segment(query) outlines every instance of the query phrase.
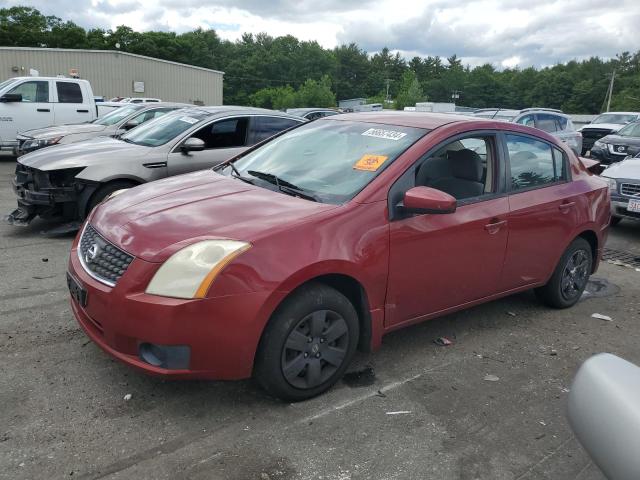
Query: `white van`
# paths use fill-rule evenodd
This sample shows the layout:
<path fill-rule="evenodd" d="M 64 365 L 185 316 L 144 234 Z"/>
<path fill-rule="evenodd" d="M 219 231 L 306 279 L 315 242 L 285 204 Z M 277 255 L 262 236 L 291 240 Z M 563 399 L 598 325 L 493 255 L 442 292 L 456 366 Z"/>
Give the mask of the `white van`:
<path fill-rule="evenodd" d="M 61 124 L 80 123 L 91 121 L 97 117 L 97 110 L 90 83 L 86 80 L 52 77 L 15 77 L 0 83 L 0 150 L 15 150 L 18 144 L 16 137 L 21 131 Z"/>

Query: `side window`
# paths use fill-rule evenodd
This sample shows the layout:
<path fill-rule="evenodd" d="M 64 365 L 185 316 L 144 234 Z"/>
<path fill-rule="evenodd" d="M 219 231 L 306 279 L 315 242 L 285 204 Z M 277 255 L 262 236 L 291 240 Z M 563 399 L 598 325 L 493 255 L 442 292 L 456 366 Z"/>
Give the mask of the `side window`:
<path fill-rule="evenodd" d="M 521 124 L 526 126 L 535 127 L 535 119 L 533 114 L 529 114 L 517 120 L 516 123 Z"/>
<path fill-rule="evenodd" d="M 552 115 L 544 114 L 538 114 L 537 116 L 536 127 L 539 129 L 549 133 L 553 133 L 557 131 L 562 130 L 561 129 L 557 121 L 557 117 Z"/>
<path fill-rule="evenodd" d="M 553 149 L 549 144 L 529 137 L 507 134 L 506 138 L 507 148 L 509 154 L 511 174 L 511 189 L 515 191 L 547 186 L 567 178 L 566 166 L 563 173 L 564 155 L 558 160 L 558 154 L 554 154 Z"/>
<path fill-rule="evenodd" d="M 249 145 L 252 145 L 272 136 L 299 123 L 299 122 L 288 118 L 280 117 L 258 116 L 252 118 L 250 139 L 249 140 Z"/>
<path fill-rule="evenodd" d="M 9 93 L 22 95 L 22 102 L 30 102 L 45 103 L 49 102 L 49 83 L 46 81 L 27 81 L 13 88 Z"/>
<path fill-rule="evenodd" d="M 205 142 L 205 149 L 241 147 L 246 145 L 248 117 L 239 117 L 221 120 L 208 125 L 195 132 L 191 137 L 199 138 Z"/>
<path fill-rule="evenodd" d="M 79 84 L 70 82 L 63 82 L 57 81 L 56 85 L 59 103 L 83 103 L 83 99 L 81 89 Z"/>
<path fill-rule="evenodd" d="M 470 199 L 496 193 L 496 150 L 493 136 L 476 136 L 454 141 L 446 145 L 425 159 L 416 171 L 415 186 L 426 186 L 446 192 L 460 200 Z"/>

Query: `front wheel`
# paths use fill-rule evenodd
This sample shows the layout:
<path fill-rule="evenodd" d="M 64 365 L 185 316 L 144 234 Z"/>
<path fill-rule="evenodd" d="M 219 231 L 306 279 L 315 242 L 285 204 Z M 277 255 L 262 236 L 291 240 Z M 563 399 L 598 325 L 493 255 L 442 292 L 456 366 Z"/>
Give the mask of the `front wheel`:
<path fill-rule="evenodd" d="M 83 219 L 89 216 L 90 212 L 109 195 L 117 191 L 135 187 L 137 184 L 131 181 L 125 180 L 115 180 L 100 186 L 92 195 L 86 205 L 84 212 Z"/>
<path fill-rule="evenodd" d="M 537 296 L 544 303 L 555 308 L 567 308 L 573 306 L 582 296 L 592 270 L 593 258 L 591 245 L 584 238 L 576 238 L 569 246 L 562 256 L 552 276 L 547 284 L 535 290 Z"/>
<path fill-rule="evenodd" d="M 341 378 L 355 354 L 359 333 L 358 316 L 351 302 L 338 291 L 324 284 L 314 283 L 302 287 L 285 300 L 273 315 L 262 337 L 256 358 L 255 377 L 261 386 L 270 394 L 287 401 L 299 401 L 314 397 L 327 390 Z"/>

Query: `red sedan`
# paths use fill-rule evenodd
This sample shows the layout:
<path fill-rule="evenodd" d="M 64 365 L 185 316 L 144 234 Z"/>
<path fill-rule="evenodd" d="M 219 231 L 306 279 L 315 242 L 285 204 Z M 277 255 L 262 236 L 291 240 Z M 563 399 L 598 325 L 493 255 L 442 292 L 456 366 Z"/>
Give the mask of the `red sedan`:
<path fill-rule="evenodd" d="M 341 378 L 357 349 L 376 350 L 386 332 L 534 287 L 542 302 L 563 309 L 577 302 L 600 259 L 610 218 L 608 186 L 562 143 L 542 131 L 523 126 L 450 115 L 376 112 L 335 116 L 298 126 L 218 167 L 137 187 L 104 201 L 92 213 L 72 246 L 68 278 L 73 312 L 88 336 L 110 355 L 145 372 L 175 378 L 238 379 L 254 376 L 269 393 L 288 400 L 301 400 L 320 394 Z"/>

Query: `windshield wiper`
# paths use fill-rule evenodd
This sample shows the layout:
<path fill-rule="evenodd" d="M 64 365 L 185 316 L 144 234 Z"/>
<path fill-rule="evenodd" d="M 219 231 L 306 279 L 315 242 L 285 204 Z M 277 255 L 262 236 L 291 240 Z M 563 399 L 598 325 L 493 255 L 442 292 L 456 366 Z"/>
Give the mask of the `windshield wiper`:
<path fill-rule="evenodd" d="M 319 198 L 307 191 L 273 174 L 252 170 L 248 170 L 247 173 L 255 177 L 268 182 L 276 186 L 283 193 L 307 199 L 316 202 L 320 202 Z"/>
<path fill-rule="evenodd" d="M 227 163 L 229 164 L 225 165 L 230 167 L 232 171 L 231 173 L 231 177 L 236 178 L 247 183 L 254 185 L 254 183 L 252 180 L 242 176 L 238 169 L 237 169 L 233 163 Z"/>

